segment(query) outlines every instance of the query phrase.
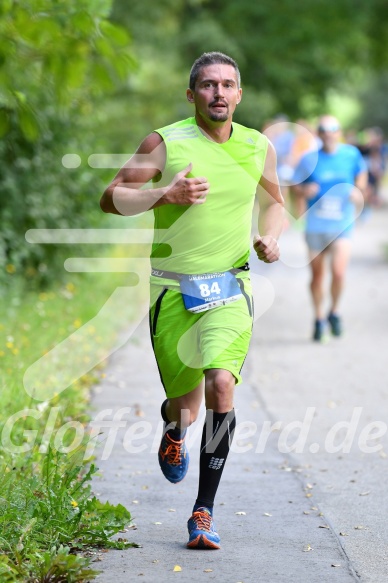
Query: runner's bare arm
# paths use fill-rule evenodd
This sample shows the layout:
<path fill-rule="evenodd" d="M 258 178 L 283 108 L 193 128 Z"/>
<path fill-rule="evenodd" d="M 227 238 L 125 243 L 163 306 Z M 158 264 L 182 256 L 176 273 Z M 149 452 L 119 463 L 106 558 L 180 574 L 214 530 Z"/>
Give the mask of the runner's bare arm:
<path fill-rule="evenodd" d="M 254 247 L 259 259 L 265 262 L 270 263 L 279 259 L 280 252 L 277 241 L 283 229 L 284 217 L 284 200 L 280 190 L 276 169 L 276 152 L 271 142 L 269 142 L 264 171 L 257 189 L 260 209 L 259 216 L 259 231 L 260 235 L 254 237 Z"/>
<path fill-rule="evenodd" d="M 154 132 L 144 139 L 135 153 L 119 172 L 103 193 L 100 202 L 101 209 L 107 213 L 132 216 L 165 204 L 176 204 L 180 205 L 203 204 L 210 187 L 205 177 L 186 178 L 192 169 L 191 164 L 177 173 L 168 186 L 157 188 L 143 188 L 149 181 L 161 174 L 164 168 L 166 155 L 164 141 L 158 133 Z"/>
<path fill-rule="evenodd" d="M 355 203 L 358 207 L 363 205 L 366 194 L 368 179 L 368 175 L 367 171 L 362 171 L 356 176 L 355 181 L 354 188 L 352 189 L 350 197 L 353 203 Z"/>
<path fill-rule="evenodd" d="M 314 182 L 305 183 L 294 185 L 291 188 L 294 193 L 298 196 L 305 199 L 309 199 L 313 198 L 319 193 L 320 187 L 318 183 Z"/>

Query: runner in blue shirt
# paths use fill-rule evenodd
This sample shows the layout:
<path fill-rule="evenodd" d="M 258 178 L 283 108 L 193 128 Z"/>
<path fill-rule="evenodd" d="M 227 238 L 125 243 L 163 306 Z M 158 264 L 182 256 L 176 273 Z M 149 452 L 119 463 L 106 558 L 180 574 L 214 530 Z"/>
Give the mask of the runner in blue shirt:
<path fill-rule="evenodd" d="M 324 115 L 319 119 L 318 134 L 323 146 L 317 152 L 309 152 L 301 159 L 295 171 L 293 180 L 296 195 L 305 198 L 307 203 L 306 224 L 306 240 L 308 246 L 312 277 L 310 286 L 315 314 L 313 340 L 321 341 L 325 328 L 324 296 L 325 256 L 331 254 L 331 304 L 327 319 L 333 335 L 340 336 L 342 332 L 341 320 L 337 310 L 340 297 L 343 289 L 345 272 L 350 256 L 350 238 L 354 225 L 356 205 L 363 205 L 363 193 L 367 182 L 366 165 L 358 149 L 351 145 L 341 143 L 341 131 L 339 122 L 334 116 Z"/>

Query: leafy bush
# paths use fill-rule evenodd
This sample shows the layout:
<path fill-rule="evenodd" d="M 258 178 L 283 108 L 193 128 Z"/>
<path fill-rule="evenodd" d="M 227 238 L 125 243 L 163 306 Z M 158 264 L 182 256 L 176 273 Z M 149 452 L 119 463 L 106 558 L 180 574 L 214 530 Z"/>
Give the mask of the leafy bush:
<path fill-rule="evenodd" d="M 90 480 L 97 469 L 92 464 L 87 472 L 83 474 L 83 467 L 70 457 L 50 449 L 41 467 L 41 474 L 26 474 L 26 468 L 8 468 L 0 479 L 0 490 L 2 494 L 0 498 L 0 548 L 3 553 L 0 557 L 0 569 L 1 581 L 11 581 L 22 580 L 56 583 L 89 580 L 99 572 L 87 568 L 92 560 L 86 556 L 74 554 L 92 547 L 113 548 L 123 549 L 135 545 L 123 539 L 111 540 L 111 536 L 123 529 L 130 522 L 131 514 L 121 505 L 113 506 L 109 502 L 101 503 L 96 497 L 91 495 Z"/>
<path fill-rule="evenodd" d="M 110 1 L 78 0 L 64 0 L 53 3 L 49 0 L 21 0 L 3 2 L 0 11 L 0 136 L 2 140 L 0 148 L 0 220 L 3 228 L 0 237 L 0 276 L 5 282 L 5 275 L 19 272 L 30 278 L 34 277 L 44 282 L 57 276 L 61 258 L 58 247 L 27 245 L 24 233 L 31 228 L 73 228 L 94 226 L 99 215 L 98 201 L 102 188 L 101 178 L 88 167 L 84 156 L 94 152 L 98 141 L 98 120 L 94 113 L 97 104 L 127 75 L 134 63 L 129 50 L 130 39 L 124 29 L 109 22 Z M 62 158 L 69 153 L 74 156 L 69 168 L 63 165 Z"/>

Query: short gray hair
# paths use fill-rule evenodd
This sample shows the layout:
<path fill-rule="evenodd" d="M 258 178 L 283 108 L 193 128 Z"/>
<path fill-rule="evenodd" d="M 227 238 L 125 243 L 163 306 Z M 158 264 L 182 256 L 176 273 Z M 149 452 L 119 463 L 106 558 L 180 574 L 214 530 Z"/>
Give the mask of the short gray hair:
<path fill-rule="evenodd" d="M 238 88 L 240 88 L 241 82 L 241 77 L 239 69 L 236 61 L 227 55 L 223 53 L 219 52 L 207 52 L 209 53 L 204 53 L 198 58 L 196 60 L 192 66 L 190 73 L 189 87 L 193 92 L 195 89 L 195 85 L 199 75 L 200 70 L 204 67 L 211 65 L 218 64 L 222 64 L 231 65 L 235 69 L 237 77 L 238 84 Z"/>

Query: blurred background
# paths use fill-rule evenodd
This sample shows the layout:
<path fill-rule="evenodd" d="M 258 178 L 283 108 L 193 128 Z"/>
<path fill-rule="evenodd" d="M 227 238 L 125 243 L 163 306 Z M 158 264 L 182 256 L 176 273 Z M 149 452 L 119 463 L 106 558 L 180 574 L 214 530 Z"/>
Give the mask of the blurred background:
<path fill-rule="evenodd" d="M 242 75 L 244 97 L 235 117 L 236 121 L 261 130 L 270 119 L 314 121 L 323 111 L 339 116 L 350 140 L 367 146 L 369 128 L 377 128 L 385 135 L 388 131 L 388 109 L 385 102 L 388 89 L 388 30 L 384 0 L 309 0 L 273 2 L 186 0 L 127 2 L 120 0 L 3 0 L 0 10 L 0 279 L 2 286 L 19 277 L 42 286 L 63 275 L 63 268 L 57 257 L 64 247 L 26 245 L 24 234 L 28 228 L 94 227 L 108 222 L 99 209 L 98 201 L 105 184 L 114 176 L 115 170 L 91 169 L 87 158 L 94 153 L 131 153 L 145 135 L 154 129 L 190 115 L 192 111 L 185 98 L 189 69 L 194 59 L 205 51 L 218 50 L 228 53 L 238 61 Z"/>

